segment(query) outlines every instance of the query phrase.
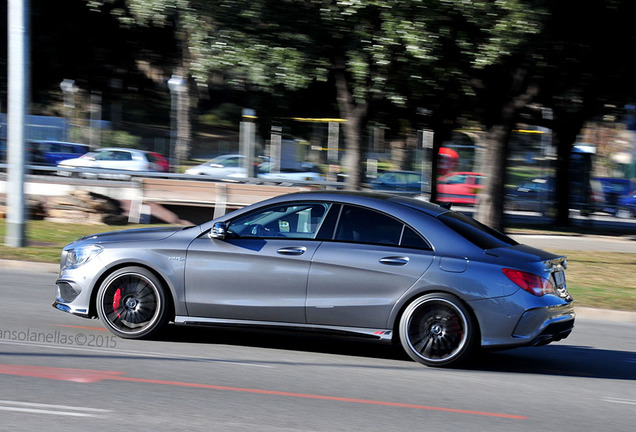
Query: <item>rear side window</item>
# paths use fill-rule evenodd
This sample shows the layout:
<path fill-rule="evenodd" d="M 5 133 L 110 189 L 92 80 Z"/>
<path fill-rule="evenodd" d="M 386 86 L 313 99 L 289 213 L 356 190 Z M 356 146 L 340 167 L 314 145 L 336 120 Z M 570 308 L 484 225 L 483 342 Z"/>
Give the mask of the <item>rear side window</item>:
<path fill-rule="evenodd" d="M 121 161 L 132 160 L 133 158 L 131 152 L 122 151 L 110 150 L 108 151 L 104 151 L 100 152 L 96 158 L 98 160 L 106 160 Z"/>
<path fill-rule="evenodd" d="M 514 245 L 518 244 L 515 240 L 475 220 L 460 213 L 452 212 L 447 212 L 438 217 L 443 223 L 468 240 L 477 246 L 483 249 L 489 249 Z"/>
<path fill-rule="evenodd" d="M 347 242 L 397 246 L 431 250 L 430 245 L 412 229 L 399 220 L 385 214 L 366 208 L 344 205 L 342 208 L 334 236 L 334 240 Z"/>

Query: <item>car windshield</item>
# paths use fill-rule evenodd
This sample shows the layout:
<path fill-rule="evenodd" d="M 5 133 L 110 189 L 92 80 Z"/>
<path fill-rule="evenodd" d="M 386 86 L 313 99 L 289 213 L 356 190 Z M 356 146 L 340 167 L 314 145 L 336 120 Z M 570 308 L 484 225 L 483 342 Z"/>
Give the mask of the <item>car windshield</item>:
<path fill-rule="evenodd" d="M 240 157 L 229 157 L 222 155 L 214 158 L 207 162 L 208 165 L 212 167 L 239 167 Z"/>
<path fill-rule="evenodd" d="M 477 246 L 483 249 L 491 249 L 499 247 L 509 246 L 518 244 L 515 240 L 475 220 L 460 213 L 454 212 L 447 212 L 438 217 L 443 223 L 468 240 Z"/>
<path fill-rule="evenodd" d="M 449 177 L 445 179 L 440 179 L 439 183 L 450 184 L 462 184 L 466 182 L 467 175 L 454 175 Z"/>

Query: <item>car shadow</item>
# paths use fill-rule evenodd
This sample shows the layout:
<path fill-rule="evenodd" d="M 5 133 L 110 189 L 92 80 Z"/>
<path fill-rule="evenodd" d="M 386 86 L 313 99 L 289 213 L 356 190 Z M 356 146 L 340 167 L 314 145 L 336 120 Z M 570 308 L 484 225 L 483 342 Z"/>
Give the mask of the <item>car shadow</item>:
<path fill-rule="evenodd" d="M 636 380 L 636 352 L 598 349 L 593 347 L 568 345 L 560 345 L 556 344 L 539 347 L 517 348 L 512 350 L 488 352 L 483 352 L 474 360 L 469 369 L 487 371 L 523 373 L 580 377 L 627 380 Z"/>
<path fill-rule="evenodd" d="M 468 370 L 488 372 L 503 372 L 611 379 L 628 380 L 636 380 L 636 352 L 628 351 L 605 350 L 592 347 L 554 344 L 541 347 L 530 347 L 499 351 L 484 351 L 475 355 L 469 363 L 461 366 L 460 370 Z M 320 333 L 242 328 L 169 326 L 168 330 L 160 337 L 162 341 L 258 347 L 265 348 L 393 360 L 403 363 L 399 367 L 420 367 L 407 356 L 400 346 L 362 339 L 330 335 Z"/>
<path fill-rule="evenodd" d="M 179 326 L 169 326 L 159 337 L 158 341 L 195 343 L 253 347 L 332 354 L 338 355 L 405 360 L 410 360 L 402 349 L 391 344 L 379 343 L 374 340 L 345 336 L 341 333 L 333 334 L 326 334 L 322 332 L 273 329 L 235 327 Z"/>

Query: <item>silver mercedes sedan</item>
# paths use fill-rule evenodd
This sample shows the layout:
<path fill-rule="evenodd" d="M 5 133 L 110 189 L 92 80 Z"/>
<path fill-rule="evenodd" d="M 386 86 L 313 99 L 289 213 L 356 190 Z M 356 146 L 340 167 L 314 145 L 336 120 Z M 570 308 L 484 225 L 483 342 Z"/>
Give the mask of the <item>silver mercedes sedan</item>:
<path fill-rule="evenodd" d="M 573 328 L 575 315 L 565 279 L 566 258 L 520 244 L 462 214 L 418 199 L 378 193 L 340 192 L 305 192 L 276 197 L 241 209 L 198 226 L 131 230 L 85 236 L 63 248 L 54 308 L 87 318 L 99 317 L 109 331 L 126 339 L 156 337 L 169 323 L 220 326 L 250 326 L 316 330 L 399 343 L 411 358 L 428 366 L 456 366 L 480 349 L 543 345 L 567 337 Z"/>

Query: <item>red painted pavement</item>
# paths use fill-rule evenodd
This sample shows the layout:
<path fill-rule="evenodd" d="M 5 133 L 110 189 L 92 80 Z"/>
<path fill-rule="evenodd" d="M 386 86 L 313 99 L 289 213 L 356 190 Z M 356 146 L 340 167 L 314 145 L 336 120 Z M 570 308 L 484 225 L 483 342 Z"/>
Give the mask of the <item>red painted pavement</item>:
<path fill-rule="evenodd" d="M 526 416 L 476 411 L 450 408 L 370 400 L 331 396 L 316 395 L 257 389 L 222 386 L 207 384 L 125 377 L 124 372 L 63 368 L 4 364 L 0 364 L 0 374 L 32 377 L 86 383 L 93 383 L 106 380 L 134 382 L 141 383 L 228 391 L 299 398 L 383 406 L 447 412 L 483 416 L 522 420 L 527 419 Z"/>

